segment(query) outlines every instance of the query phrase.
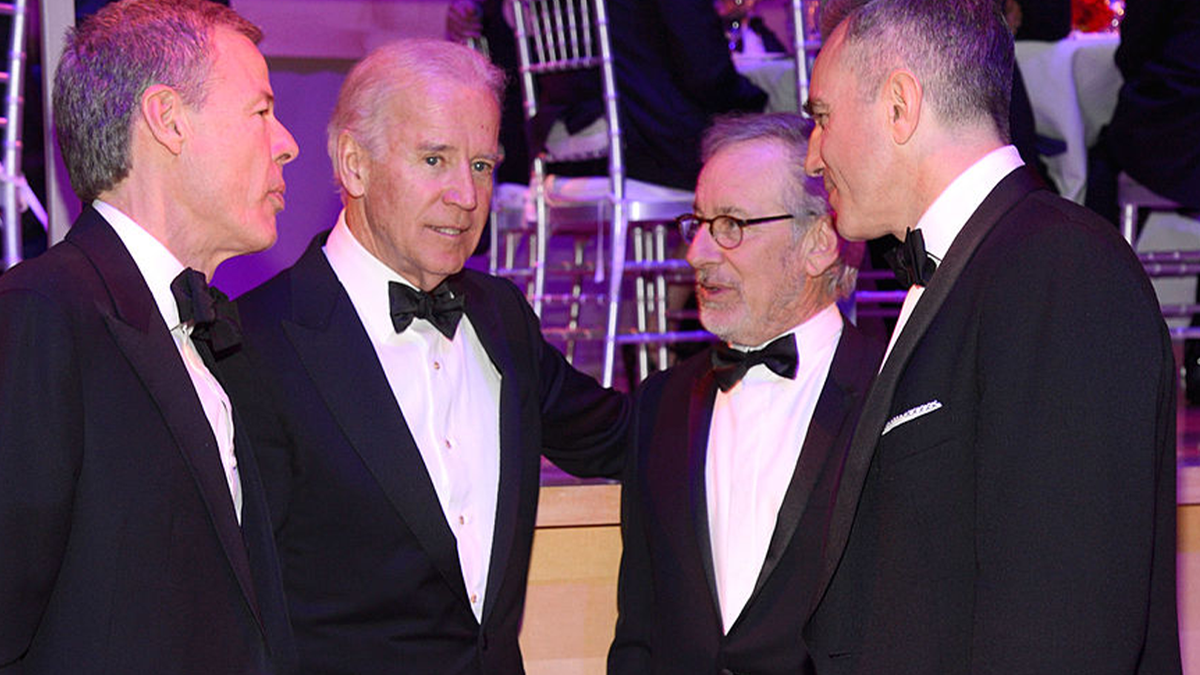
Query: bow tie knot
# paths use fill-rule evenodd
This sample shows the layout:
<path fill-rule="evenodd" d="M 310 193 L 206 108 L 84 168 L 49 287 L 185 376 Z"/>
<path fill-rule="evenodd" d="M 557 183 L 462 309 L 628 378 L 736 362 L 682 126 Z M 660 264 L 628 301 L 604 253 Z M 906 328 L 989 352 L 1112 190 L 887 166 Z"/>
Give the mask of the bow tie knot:
<path fill-rule="evenodd" d="M 187 267 L 172 281 L 170 288 L 177 305 L 181 322 L 192 322 L 192 340 L 206 343 L 214 357 L 221 358 L 241 345 L 240 321 L 236 307 L 220 289 L 209 286 L 203 273 Z"/>
<path fill-rule="evenodd" d="M 900 245 L 885 253 L 885 259 L 891 267 L 897 279 L 902 287 L 908 288 L 914 285 L 924 286 L 928 284 L 937 268 L 937 262 L 926 253 L 921 229 L 910 230 L 906 234 L 905 240 Z"/>
<path fill-rule="evenodd" d="M 751 367 L 762 364 L 779 376 L 789 379 L 795 379 L 798 361 L 794 334 L 789 333 L 773 341 L 760 350 L 743 351 L 734 349 L 723 343 L 716 346 L 712 353 L 713 374 L 720 389 L 726 393 L 737 384 Z"/>
<path fill-rule="evenodd" d="M 463 293 L 455 293 L 445 280 L 429 292 L 422 291 L 401 283 L 392 281 L 389 285 L 390 314 L 395 331 L 400 334 L 407 329 L 414 319 L 423 319 L 428 321 L 448 339 L 452 340 L 464 311 Z"/>

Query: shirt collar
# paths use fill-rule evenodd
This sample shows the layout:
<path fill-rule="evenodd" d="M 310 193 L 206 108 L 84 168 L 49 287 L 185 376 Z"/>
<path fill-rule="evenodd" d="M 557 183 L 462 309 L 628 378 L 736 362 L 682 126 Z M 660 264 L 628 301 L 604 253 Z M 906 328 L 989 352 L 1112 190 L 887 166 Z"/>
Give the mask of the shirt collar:
<path fill-rule="evenodd" d="M 390 300 L 387 282 L 397 282 L 418 290 L 416 286 L 371 254 L 357 239 L 348 227 L 343 209 L 323 248 L 324 253 L 339 280 L 351 298 L 369 334 L 376 336 L 386 336 L 395 332 L 390 319 Z"/>
<path fill-rule="evenodd" d="M 177 305 L 170 288 L 171 283 L 185 267 L 161 242 L 121 211 L 109 203 L 97 199 L 92 202 L 92 206 L 111 226 L 133 259 L 141 275 L 148 286 L 166 326 L 173 331 L 181 324 Z"/>
<path fill-rule="evenodd" d="M 998 183 L 1010 173 L 1024 164 L 1014 146 L 1006 145 L 989 153 L 977 161 L 953 180 L 934 201 L 918 221 L 917 227 L 922 231 L 926 252 L 940 262 L 967 221 Z"/>
<path fill-rule="evenodd" d="M 843 326 L 841 316 L 836 304 L 831 303 L 822 309 L 802 323 L 773 337 L 759 345 L 750 347 L 734 343 L 730 343 L 731 348 L 743 351 L 761 349 L 783 335 L 793 334 L 796 341 L 797 354 L 802 355 L 813 352 L 830 343 L 838 341 Z"/>

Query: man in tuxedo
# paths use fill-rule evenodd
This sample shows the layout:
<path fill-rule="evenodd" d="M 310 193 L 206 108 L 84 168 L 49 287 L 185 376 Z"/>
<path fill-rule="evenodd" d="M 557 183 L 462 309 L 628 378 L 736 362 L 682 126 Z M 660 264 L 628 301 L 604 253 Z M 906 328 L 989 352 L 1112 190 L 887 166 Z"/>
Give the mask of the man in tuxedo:
<path fill-rule="evenodd" d="M 253 455 L 214 364 L 238 368 L 235 320 L 205 285 L 217 266 L 231 256 L 263 249 L 274 243 L 276 213 L 283 208 L 282 166 L 297 154 L 296 142 L 275 117 L 267 67 L 256 47 L 261 31 L 228 8 L 205 0 L 127 0 L 107 6 L 70 33 L 56 78 L 54 112 L 62 154 L 84 210 L 62 243 L 0 277 L 0 671 L 39 674 L 273 673 L 288 667 L 291 638 L 264 494 Z"/>
<path fill-rule="evenodd" d="M 816 123 L 806 164 L 810 174 L 823 176 L 843 234 L 860 240 L 890 233 L 905 241 L 900 267 L 910 289 L 881 370 L 867 395 L 834 501 L 814 607 L 797 608 L 809 616 L 803 635 L 819 673 L 1006 674 L 1180 673 L 1175 598 L 1175 372 L 1171 346 L 1153 293 L 1132 251 L 1105 220 L 1050 193 L 1022 165 L 1005 129 L 1013 55 L 1012 39 L 994 0 L 875 0 L 854 10 L 837 28 L 816 61 L 809 107 Z"/>
<path fill-rule="evenodd" d="M 678 219 L 697 278 L 696 290 L 702 324 L 723 342 L 648 380 L 637 392 L 633 448 L 623 483 L 623 540 L 617 633 L 609 656 L 609 674 L 738 672 L 772 674 L 812 672 L 799 632 L 804 618 L 799 609 L 810 605 L 829 506 L 862 400 L 883 351 L 843 318 L 834 302 L 852 291 L 857 271 L 845 261 L 822 185 L 802 172 L 811 122 L 791 113 L 724 118 L 707 132 L 703 147 L 704 164 L 696 188 L 696 214 Z"/>
<path fill-rule="evenodd" d="M 240 387 L 267 488 L 303 673 L 431 673 L 514 674 L 523 672 L 518 640 L 537 503 L 541 452 L 569 471 L 591 475 L 619 475 L 628 414 L 625 399 L 575 370 L 543 339 L 536 319 L 520 291 L 510 282 L 462 268 L 487 219 L 497 147 L 503 73 L 467 47 L 443 41 L 406 40 L 380 48 L 355 67 L 344 83 L 329 125 L 329 149 L 345 206 L 332 230 L 319 235 L 295 265 L 238 300 L 257 373 Z"/>

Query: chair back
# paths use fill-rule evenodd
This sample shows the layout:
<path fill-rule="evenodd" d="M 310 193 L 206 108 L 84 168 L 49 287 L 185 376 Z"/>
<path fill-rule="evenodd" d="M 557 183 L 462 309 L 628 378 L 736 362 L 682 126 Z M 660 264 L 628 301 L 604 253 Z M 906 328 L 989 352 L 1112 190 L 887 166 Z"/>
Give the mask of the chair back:
<path fill-rule="evenodd" d="M 618 201 L 624 198 L 624 168 L 621 127 L 618 112 L 618 96 L 615 81 L 606 2 L 602 0 L 512 0 L 520 78 L 526 121 L 532 121 L 538 113 L 539 99 L 538 76 L 544 74 L 594 70 L 599 72 L 604 111 L 603 117 L 607 125 L 607 142 L 600 152 L 590 149 L 571 151 L 561 147 L 539 149 L 539 158 L 545 162 L 582 161 L 607 155 L 612 200 Z"/>

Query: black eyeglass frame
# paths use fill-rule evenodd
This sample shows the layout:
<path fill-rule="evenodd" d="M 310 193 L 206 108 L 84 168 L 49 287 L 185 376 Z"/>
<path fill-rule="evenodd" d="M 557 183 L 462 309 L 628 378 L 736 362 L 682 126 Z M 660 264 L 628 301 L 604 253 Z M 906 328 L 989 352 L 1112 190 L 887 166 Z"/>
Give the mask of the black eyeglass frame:
<path fill-rule="evenodd" d="M 723 249 L 730 250 L 737 248 L 742 243 L 744 236 L 743 230 L 747 227 L 797 217 L 792 214 L 784 214 L 746 219 L 739 218 L 726 214 L 722 214 L 709 218 L 703 218 L 695 214 L 684 214 L 675 218 L 675 223 L 678 227 L 685 242 L 690 245 L 701 229 L 706 223 L 709 227 L 710 234 L 715 242 Z M 729 244 L 725 243 L 714 228 L 715 222 L 722 219 L 730 221 L 735 227 L 731 228 L 728 232 L 736 232 L 736 240 Z M 688 226 L 688 221 L 694 224 Z"/>

